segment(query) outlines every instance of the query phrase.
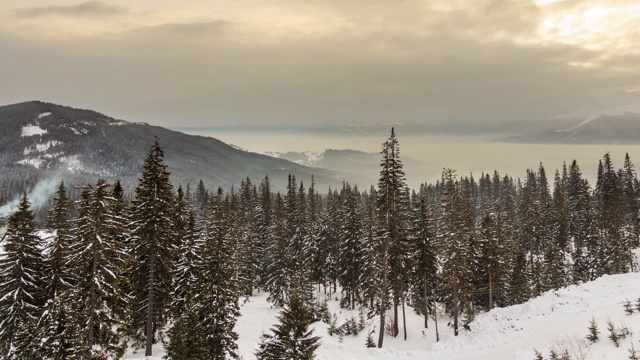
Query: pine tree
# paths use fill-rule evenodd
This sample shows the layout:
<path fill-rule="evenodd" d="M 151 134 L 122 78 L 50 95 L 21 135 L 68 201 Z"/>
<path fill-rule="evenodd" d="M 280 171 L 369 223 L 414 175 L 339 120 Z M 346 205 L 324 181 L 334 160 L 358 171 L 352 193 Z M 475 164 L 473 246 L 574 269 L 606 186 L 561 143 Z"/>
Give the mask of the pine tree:
<path fill-rule="evenodd" d="M 437 282 L 438 260 L 436 250 L 436 232 L 434 215 L 425 196 L 421 196 L 416 210 L 411 241 L 412 271 L 411 275 L 412 299 L 412 303 L 416 312 L 424 316 L 424 327 L 428 328 L 428 319 L 432 311 L 431 303 L 433 299 Z"/>
<path fill-rule="evenodd" d="M 582 177 L 579 166 L 574 159 L 570 166 L 569 171 L 566 188 L 566 197 L 568 217 L 567 228 L 568 241 L 573 244 L 573 249 L 572 256 L 573 260 L 572 271 L 573 282 L 586 281 L 590 279 L 589 266 L 589 254 L 592 253 L 590 238 L 591 221 L 592 217 L 591 204 L 591 199 L 589 185 Z"/>
<path fill-rule="evenodd" d="M 268 263 L 265 275 L 265 286 L 267 291 L 269 291 L 268 301 L 277 306 L 281 306 L 284 304 L 289 285 L 288 272 L 289 250 L 287 244 L 287 240 L 286 229 L 284 225 L 285 219 L 283 197 L 278 193 L 274 199 L 271 228 L 269 232 L 270 237 L 266 255 L 268 259 Z"/>
<path fill-rule="evenodd" d="M 33 330 L 42 312 L 44 290 L 42 286 L 43 272 L 43 257 L 39 249 L 41 241 L 35 231 L 34 214 L 30 207 L 29 201 L 24 193 L 15 212 L 10 216 L 8 220 L 6 233 L 2 240 L 3 252 L 0 256 L 0 357 L 10 359 L 29 359 L 31 354 L 35 353 L 38 345 L 34 338 Z"/>
<path fill-rule="evenodd" d="M 238 358 L 237 349 L 237 343 L 238 336 L 233 329 L 236 322 L 236 318 L 240 315 L 238 301 L 238 284 L 235 279 L 236 271 L 234 256 L 234 246 L 235 240 L 231 229 L 232 225 L 230 215 L 223 198 L 223 192 L 221 188 L 211 200 L 211 210 L 205 233 L 205 241 L 198 265 L 200 275 L 192 286 L 194 296 L 188 298 L 183 312 L 177 319 L 169 331 L 171 337 L 168 346 L 168 354 L 170 359 L 184 359 L 199 358 L 216 359 Z M 185 341 L 189 346 L 185 347 Z"/>
<path fill-rule="evenodd" d="M 362 285 L 364 254 L 362 228 L 360 211 L 358 206 L 359 195 L 356 188 L 353 189 L 346 183 L 343 190 L 345 193 L 343 207 L 344 220 L 340 238 L 339 279 L 340 284 L 347 300 L 346 303 L 348 308 L 355 309 L 355 303 L 359 298 L 360 292 Z"/>
<path fill-rule="evenodd" d="M 596 200 L 597 210 L 597 219 L 596 224 L 599 237 L 599 242 L 597 248 L 597 266 L 595 271 L 598 276 L 608 274 L 624 273 L 629 270 L 631 254 L 630 248 L 624 241 L 620 233 L 623 223 L 622 194 L 620 186 L 620 182 L 613 166 L 609 153 L 606 153 L 603 158 L 599 163 L 598 172 L 598 176 L 594 196 Z"/>
<path fill-rule="evenodd" d="M 235 280 L 236 272 L 233 255 L 234 239 L 229 235 L 232 224 L 229 219 L 229 215 L 225 213 L 225 208 L 222 197 L 222 189 L 219 189 L 213 199 L 209 221 L 206 231 L 206 236 L 203 257 L 202 281 L 198 283 L 196 291 L 199 298 L 198 310 L 201 320 L 200 331 L 204 333 L 210 359 L 237 358 L 237 343 L 238 336 L 233 329 L 236 322 L 236 318 L 240 315 L 238 301 L 238 284 Z"/>
<path fill-rule="evenodd" d="M 267 254 L 267 249 L 269 245 L 269 241 L 272 218 L 272 197 L 269 178 L 266 175 L 259 186 L 258 203 L 255 214 L 256 219 L 255 224 L 256 239 L 255 240 L 255 254 Z M 258 287 L 265 289 L 269 261 L 267 256 L 254 256 L 257 263 L 256 276 L 257 278 L 256 283 Z"/>
<path fill-rule="evenodd" d="M 169 294 L 171 287 L 171 276 L 174 264 L 175 242 L 174 208 L 175 204 L 173 190 L 164 161 L 164 152 L 156 139 L 145 160 L 139 184 L 136 188 L 130 214 L 131 222 L 131 251 L 132 255 L 131 282 L 133 309 L 131 323 L 132 336 L 136 344 L 145 344 L 145 356 L 152 356 L 152 345 L 156 339 L 156 332 L 162 329 L 166 321 L 166 310 L 169 304 Z"/>
<path fill-rule="evenodd" d="M 258 281 L 259 253 L 256 253 L 256 248 L 257 239 L 255 230 L 256 224 L 256 203 L 257 199 L 253 196 L 253 185 L 248 177 L 241 183 L 238 201 L 236 229 L 237 230 L 236 243 L 236 277 L 239 284 L 238 288 L 241 294 L 247 297 L 251 296 L 254 288 L 258 287 Z"/>
<path fill-rule="evenodd" d="M 120 221 L 114 214 L 112 204 L 114 200 L 109 193 L 110 185 L 101 178 L 94 187 L 89 185 L 83 189 L 78 205 L 78 216 L 74 223 L 72 231 L 74 235 L 71 251 L 74 255 L 70 265 L 75 269 L 74 276 L 77 282 L 70 295 L 73 308 L 72 321 L 79 325 L 82 336 L 82 354 L 85 359 L 109 354 L 115 357 L 123 356 L 124 348 L 122 338 L 124 323 L 121 317 L 127 304 L 128 296 L 121 291 L 120 280 L 124 262 L 122 255 L 124 249 L 117 232 Z"/>
<path fill-rule="evenodd" d="M 505 239 L 502 238 L 500 230 L 498 227 L 497 213 L 485 214 L 480 226 L 480 231 L 478 241 L 480 256 L 478 277 L 476 282 L 481 285 L 476 288 L 480 293 L 480 300 L 486 297 L 486 303 L 483 304 L 490 310 L 494 307 L 494 295 L 497 289 L 501 289 L 503 274 L 505 267 Z"/>
<path fill-rule="evenodd" d="M 438 230 L 438 241 L 442 246 L 442 277 L 444 289 L 444 300 L 447 310 L 453 321 L 454 335 L 458 335 L 460 319 L 462 315 L 471 316 L 471 301 L 470 296 L 473 291 L 472 283 L 474 276 L 473 271 L 470 267 L 472 264 L 471 247 L 472 228 L 468 216 L 465 216 L 467 204 L 460 192 L 459 185 L 455 180 L 454 172 L 448 169 L 443 172 L 442 178 L 445 188 L 441 201 L 441 206 Z"/>
<path fill-rule="evenodd" d="M 255 355 L 260 360 L 264 359 L 273 360 L 277 359 L 288 360 L 309 360 L 315 358 L 315 352 L 319 346 L 319 337 L 313 336 L 313 329 L 309 330 L 308 328 L 311 323 L 312 315 L 311 311 L 306 305 L 295 284 L 288 298 L 287 305 L 278 317 L 279 323 L 274 326 L 271 330 L 272 334 L 264 334 Z"/>
<path fill-rule="evenodd" d="M 80 355 L 81 346 L 79 326 L 69 319 L 68 314 L 72 314 L 71 301 L 72 288 L 77 284 L 73 271 L 68 264 L 72 262 L 71 243 L 72 238 L 70 214 L 71 208 L 71 202 L 68 196 L 63 182 L 61 182 L 57 190 L 52 207 L 47 218 L 46 225 L 47 229 L 53 233 L 47 244 L 46 257 L 44 262 L 46 283 L 45 290 L 45 297 L 46 301 L 43 311 L 43 316 L 39 319 L 36 331 L 40 340 L 39 356 L 48 359 L 71 359 Z"/>
<path fill-rule="evenodd" d="M 394 309 L 393 330 L 394 336 L 398 335 L 398 306 L 401 298 L 403 298 L 405 274 L 404 269 L 407 253 L 406 219 L 407 201 L 405 189 L 406 187 L 402 162 L 399 157 L 399 142 L 392 127 L 390 138 L 383 145 L 381 153 L 383 158 L 380 164 L 381 167 L 377 195 L 377 228 L 375 250 L 375 255 L 378 259 L 377 276 L 379 280 L 379 306 L 378 313 L 380 317 L 380 329 L 378 347 L 382 347 L 384 335 L 385 314 L 391 300 Z"/>

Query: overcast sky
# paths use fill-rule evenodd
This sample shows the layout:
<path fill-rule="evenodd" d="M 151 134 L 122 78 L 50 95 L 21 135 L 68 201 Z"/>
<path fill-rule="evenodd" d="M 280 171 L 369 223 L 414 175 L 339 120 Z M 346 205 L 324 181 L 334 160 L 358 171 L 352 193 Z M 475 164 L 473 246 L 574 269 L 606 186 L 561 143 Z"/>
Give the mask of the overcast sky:
<path fill-rule="evenodd" d="M 565 114 L 588 114 L 625 109 L 640 112 L 640 3 L 636 0 L 281 0 L 113 0 L 95 1 L 1 0 L 0 5 L 0 105 L 35 99 L 95 110 L 119 118 L 168 126 L 185 125 L 266 124 L 310 123 L 493 122 L 546 119 Z"/>

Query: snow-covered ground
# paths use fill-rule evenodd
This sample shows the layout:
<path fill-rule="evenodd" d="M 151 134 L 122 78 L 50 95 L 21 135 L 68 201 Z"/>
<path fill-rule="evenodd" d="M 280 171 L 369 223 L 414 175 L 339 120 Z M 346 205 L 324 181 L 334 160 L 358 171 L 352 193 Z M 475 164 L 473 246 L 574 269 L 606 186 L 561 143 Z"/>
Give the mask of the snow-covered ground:
<path fill-rule="evenodd" d="M 367 327 L 356 336 L 328 336 L 328 325 L 321 322 L 314 323 L 315 335 L 322 336 L 321 345 L 317 353 L 317 359 L 413 359 L 418 358 L 451 360 L 474 359 L 479 360 L 512 359 L 522 360 L 534 358 L 534 349 L 540 350 L 547 358 L 552 347 L 560 348 L 559 344 L 588 351 L 588 359 L 625 359 L 632 344 L 640 333 L 640 313 L 625 315 L 622 302 L 629 299 L 633 304 L 640 295 L 640 274 L 632 273 L 612 276 L 605 276 L 595 281 L 546 293 L 524 304 L 493 310 L 487 313 L 479 314 L 471 324 L 471 331 L 462 330 L 458 337 L 453 336 L 453 330 L 446 326 L 447 319 L 439 318 L 440 342 L 435 342 L 434 322 L 430 321 L 428 329 L 423 329 L 423 319 L 407 308 L 407 340 L 403 340 L 402 331 L 398 338 L 385 337 L 383 349 L 367 349 L 364 344 L 368 331 L 377 325 L 376 319 L 367 321 Z M 261 334 L 268 331 L 275 322 L 279 309 L 271 307 L 267 301 L 265 292 L 252 296 L 242 307 L 242 316 L 238 319 L 236 330 L 239 334 L 239 351 L 243 359 L 252 359 Z M 618 349 L 608 337 L 607 323 L 609 319 L 619 328 L 623 323 L 631 330 L 632 335 L 622 340 Z M 330 311 L 338 316 L 339 324 L 349 317 L 358 318 L 358 311 L 348 311 L 340 309 L 335 297 L 328 302 Z M 594 318 L 600 330 L 600 340 L 592 345 L 585 340 L 590 322 Z M 162 347 L 159 343 L 154 349 L 154 360 L 159 360 L 163 357 Z M 143 350 L 134 355 L 131 350 L 125 359 L 144 359 Z M 634 343 L 635 349 L 640 349 L 640 343 Z"/>

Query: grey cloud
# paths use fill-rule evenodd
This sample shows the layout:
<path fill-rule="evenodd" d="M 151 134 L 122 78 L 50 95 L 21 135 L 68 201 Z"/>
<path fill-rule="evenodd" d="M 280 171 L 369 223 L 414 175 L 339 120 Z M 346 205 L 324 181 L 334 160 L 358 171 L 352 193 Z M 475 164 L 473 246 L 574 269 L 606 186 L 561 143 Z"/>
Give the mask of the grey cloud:
<path fill-rule="evenodd" d="M 82 2 L 76 5 L 66 6 L 41 6 L 19 9 L 16 10 L 12 13 L 20 17 L 30 18 L 50 15 L 67 16 L 101 16 L 120 15 L 128 12 L 128 8 L 118 6 L 108 5 L 101 1 L 100 0 Z"/>
<path fill-rule="evenodd" d="M 211 20 L 213 21 L 188 23 L 171 23 L 136 29 L 129 32 L 129 35 L 151 38 L 155 40 L 160 39 L 167 41 L 166 37 L 179 38 L 192 38 L 195 40 L 199 40 L 203 37 L 208 37 L 212 35 L 219 35 L 228 30 L 234 25 L 234 23 L 226 20 Z"/>
<path fill-rule="evenodd" d="M 513 38 L 535 32 L 539 20 L 536 9 L 527 1 L 494 2 L 490 10 L 484 6 L 464 7 L 447 12 L 405 14 L 412 9 L 400 6 L 384 7 L 382 1 L 360 9 L 339 3 L 348 18 L 342 25 L 316 32 L 295 24 L 283 37 L 263 35 L 249 24 L 233 23 L 223 19 L 197 23 L 173 23 L 133 30 L 94 39 L 80 39 L 74 42 L 31 44 L 14 39 L 5 39 L 23 51 L 7 51 L 0 63 L 0 75 L 8 86 L 0 90 L 0 97 L 7 99 L 22 96 L 90 108 L 130 120 L 166 124 L 188 123 L 195 125 L 234 123 L 318 123 L 445 122 L 492 122 L 545 119 L 558 114 L 570 112 L 589 104 L 600 107 L 617 105 L 638 94 L 631 92 L 623 98 L 607 90 L 626 88 L 640 83 L 636 57 L 622 55 L 609 58 L 607 66 L 588 68 L 568 65 L 572 62 L 587 63 L 601 58 L 603 53 L 572 45 L 517 42 Z"/>

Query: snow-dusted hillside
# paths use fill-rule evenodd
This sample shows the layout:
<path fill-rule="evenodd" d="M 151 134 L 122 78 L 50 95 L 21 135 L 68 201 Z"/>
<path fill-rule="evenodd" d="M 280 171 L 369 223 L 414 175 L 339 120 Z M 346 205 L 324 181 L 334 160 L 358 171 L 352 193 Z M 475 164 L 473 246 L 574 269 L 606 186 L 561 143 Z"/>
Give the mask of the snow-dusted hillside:
<path fill-rule="evenodd" d="M 383 349 L 367 349 L 364 344 L 367 333 L 377 321 L 368 321 L 367 327 L 356 336 L 337 337 L 328 335 L 328 325 L 321 322 L 314 323 L 315 334 L 322 337 L 322 344 L 317 353 L 317 359 L 435 359 L 452 360 L 471 359 L 480 360 L 513 359 L 534 359 L 534 348 L 539 350 L 547 359 L 552 346 L 559 350 L 562 344 L 588 351 L 588 359 L 626 359 L 633 341 L 636 349 L 640 349 L 637 339 L 640 332 L 640 312 L 626 316 L 622 304 L 627 299 L 633 302 L 640 296 L 640 273 L 632 273 L 612 276 L 605 276 L 595 281 L 546 293 L 524 304 L 494 310 L 477 316 L 471 324 L 471 331 L 463 331 L 455 338 L 451 329 L 446 326 L 447 320 L 439 318 L 439 326 L 441 341 L 436 344 L 434 324 L 431 320 L 429 329 L 422 329 L 423 319 L 408 309 L 408 339 L 404 341 L 401 333 L 398 338 L 385 337 Z M 242 314 L 235 328 L 240 334 L 239 345 L 240 353 L 244 359 L 252 359 L 261 334 L 268 331 L 275 322 L 279 310 L 270 307 L 265 293 L 252 296 L 242 307 Z M 632 335 L 622 340 L 618 348 L 608 339 L 607 323 L 609 319 L 619 328 L 623 323 L 631 330 Z M 600 340 L 591 345 L 585 338 L 592 316 L 600 329 Z M 341 310 L 334 298 L 329 304 L 331 312 L 337 314 L 340 323 L 350 316 L 358 317 L 358 312 Z M 164 354 L 160 345 L 156 345 L 154 359 L 161 359 Z M 142 352 L 135 354 L 129 352 L 126 359 L 144 359 Z"/>

